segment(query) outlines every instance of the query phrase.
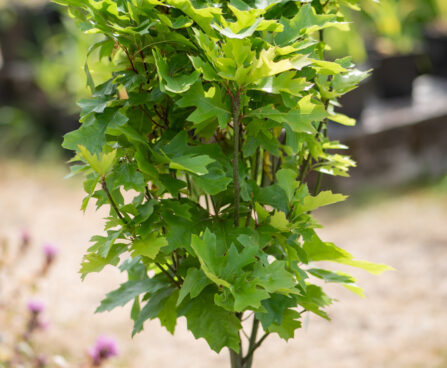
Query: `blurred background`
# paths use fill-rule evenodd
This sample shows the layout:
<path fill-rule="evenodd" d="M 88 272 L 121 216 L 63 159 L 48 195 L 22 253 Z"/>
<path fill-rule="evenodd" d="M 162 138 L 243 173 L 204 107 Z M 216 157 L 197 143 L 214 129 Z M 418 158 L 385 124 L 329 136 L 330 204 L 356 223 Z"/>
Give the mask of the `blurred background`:
<path fill-rule="evenodd" d="M 447 0 L 361 0 L 362 12 L 346 10 L 353 31 L 325 30 L 325 37 L 331 48 L 326 54 L 334 59 L 350 54 L 362 70 L 373 69 L 372 76 L 341 100 L 338 110 L 358 120 L 355 127 L 330 124 L 329 135 L 349 145 L 349 153 L 358 162 L 348 178 L 328 178 L 324 184 L 352 196 L 346 203 L 317 213 L 326 239 L 346 248 L 359 258 L 389 264 L 397 270 L 378 277 L 354 272 L 369 299 L 365 300 L 337 288 L 329 288 L 331 296 L 341 299 L 329 311 L 333 321 L 329 323 L 309 316 L 302 331 L 289 344 L 275 339 L 268 340 L 256 359 L 256 367 L 423 367 L 447 367 L 447 268 L 443 260 L 447 258 Z M 77 271 L 90 237 L 102 232 L 102 214 L 90 209 L 84 214 L 79 211 L 83 195 L 80 178 L 62 179 L 68 172 L 66 163 L 71 154 L 61 149 L 62 135 L 78 127 L 78 99 L 88 94 L 83 70 L 88 49 L 96 35 L 83 35 L 57 6 L 45 0 L 0 0 L 0 219 L 0 361 L 15 354 L 11 349 L 15 341 L 22 339 L 23 321 L 27 321 L 27 299 L 37 297 L 44 301 L 50 324 L 28 347 L 43 356 L 41 363 L 29 367 L 81 367 L 89 358 L 87 349 L 101 333 L 115 336 L 121 354 L 105 364 L 122 367 L 224 367 L 228 366 L 226 352 L 219 355 L 209 352 L 204 341 L 195 341 L 181 323 L 174 338 L 154 322 L 147 323 L 145 331 L 131 341 L 128 308 L 103 315 L 92 314 L 105 293 L 114 288 L 124 279 L 118 271 L 108 269 L 81 282 Z M 52 269 L 38 282 L 29 282 L 31 270 L 39 268 L 48 255 L 41 248 L 46 243 L 54 244 L 58 251 Z M 5 260 L 22 251 L 25 236 L 32 245 L 21 262 L 8 269 Z M 89 60 L 90 72 L 100 74 L 94 60 Z M 21 293 L 13 292 L 23 281 L 28 287 Z"/>

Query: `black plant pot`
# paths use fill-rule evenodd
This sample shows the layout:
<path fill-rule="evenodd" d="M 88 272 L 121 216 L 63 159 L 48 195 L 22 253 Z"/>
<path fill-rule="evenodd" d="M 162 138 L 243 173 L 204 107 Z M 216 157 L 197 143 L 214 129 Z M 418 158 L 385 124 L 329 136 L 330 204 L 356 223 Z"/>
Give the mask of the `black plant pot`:
<path fill-rule="evenodd" d="M 337 112 L 339 112 L 357 120 L 360 121 L 361 116 L 367 100 L 369 96 L 373 93 L 373 86 L 370 77 L 362 82 L 360 84 L 357 88 L 353 90 L 342 96 L 339 100 L 341 107 L 337 108 Z"/>
<path fill-rule="evenodd" d="M 407 55 L 400 55 L 375 57 L 374 63 L 373 80 L 376 92 L 379 97 L 387 99 L 394 98 L 409 98 L 412 94 L 412 85 L 414 80 L 418 74 L 418 60 L 421 55 L 413 54 L 409 54 Z"/>
<path fill-rule="evenodd" d="M 428 27 L 425 32 L 425 37 L 426 51 L 429 57 L 431 66 L 430 70 L 431 74 L 437 75 L 442 77 L 447 78 L 447 29 L 441 29 L 434 27 Z"/>

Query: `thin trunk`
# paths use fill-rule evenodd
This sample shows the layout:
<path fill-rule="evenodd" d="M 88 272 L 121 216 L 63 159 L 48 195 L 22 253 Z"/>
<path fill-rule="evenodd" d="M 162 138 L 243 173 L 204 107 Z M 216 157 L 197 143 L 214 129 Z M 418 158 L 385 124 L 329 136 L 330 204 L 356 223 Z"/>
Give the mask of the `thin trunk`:
<path fill-rule="evenodd" d="M 256 343 L 258 328 L 259 330 L 259 320 L 257 320 L 255 316 L 254 316 L 251 334 L 250 337 L 248 351 L 251 351 Z M 245 364 L 244 363 L 244 368 L 251 368 L 253 363 L 253 354 L 251 354 L 251 355 L 247 357 L 247 360 Z"/>
<path fill-rule="evenodd" d="M 239 227 L 240 217 L 240 191 L 239 168 L 239 161 L 240 139 L 240 96 L 238 91 L 233 99 L 233 117 L 234 139 L 233 169 L 234 191 L 234 223 L 235 227 Z"/>
<path fill-rule="evenodd" d="M 242 368 L 242 354 L 238 353 L 237 353 L 231 349 L 230 350 L 230 356 L 231 368 Z"/>

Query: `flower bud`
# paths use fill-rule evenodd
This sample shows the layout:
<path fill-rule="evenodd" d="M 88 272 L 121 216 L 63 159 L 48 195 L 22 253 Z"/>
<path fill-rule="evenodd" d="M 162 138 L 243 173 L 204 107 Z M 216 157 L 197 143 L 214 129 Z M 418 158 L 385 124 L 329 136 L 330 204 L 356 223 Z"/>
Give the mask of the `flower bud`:
<path fill-rule="evenodd" d="M 112 338 L 107 336 L 101 335 L 103 336 L 99 336 L 94 346 L 87 351 L 91 359 L 93 366 L 101 366 L 105 360 L 118 355 L 118 349 L 117 342 Z"/>

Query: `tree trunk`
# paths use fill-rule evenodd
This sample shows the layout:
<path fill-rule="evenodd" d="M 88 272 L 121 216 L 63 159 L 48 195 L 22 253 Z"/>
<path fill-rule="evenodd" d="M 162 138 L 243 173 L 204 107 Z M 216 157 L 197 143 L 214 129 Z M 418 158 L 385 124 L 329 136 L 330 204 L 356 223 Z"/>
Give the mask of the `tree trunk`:
<path fill-rule="evenodd" d="M 230 353 L 230 356 L 231 368 L 243 368 L 242 359 L 242 355 L 241 353 L 237 353 L 231 349 L 229 349 Z"/>

